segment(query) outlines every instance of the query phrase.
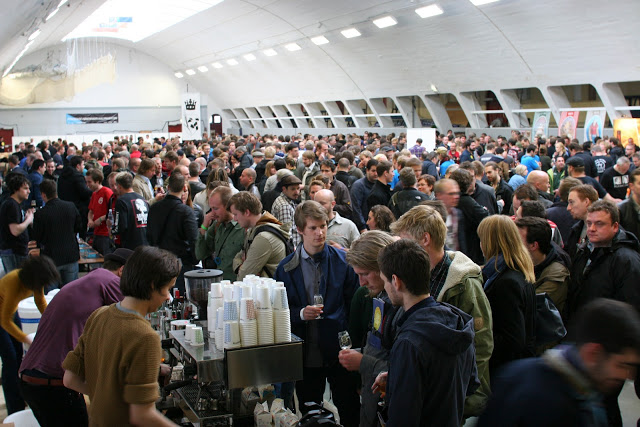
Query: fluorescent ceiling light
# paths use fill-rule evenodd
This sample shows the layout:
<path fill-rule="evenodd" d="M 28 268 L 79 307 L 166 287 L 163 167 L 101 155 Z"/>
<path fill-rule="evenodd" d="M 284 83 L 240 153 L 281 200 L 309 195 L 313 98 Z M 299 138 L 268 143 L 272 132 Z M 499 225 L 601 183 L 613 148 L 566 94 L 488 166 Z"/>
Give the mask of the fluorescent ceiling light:
<path fill-rule="evenodd" d="M 200 66 L 196 68 L 202 73 L 204 73 L 208 71 L 208 68 L 207 67 L 203 65 L 204 66 Z"/>
<path fill-rule="evenodd" d="M 222 64 L 218 62 L 214 62 L 213 64 L 212 62 L 212 66 L 217 69 L 223 68 L 223 65 Z"/>
<path fill-rule="evenodd" d="M 292 43 L 285 45 L 285 47 L 288 51 L 294 52 L 295 51 L 301 50 L 301 47 L 296 43 Z"/>
<path fill-rule="evenodd" d="M 263 54 L 270 57 L 272 56 L 276 56 L 278 54 L 275 50 L 270 48 L 270 49 L 263 50 Z"/>
<path fill-rule="evenodd" d="M 102 5 L 71 32 L 65 36 L 62 40 L 86 37 L 103 37 L 125 39 L 135 43 L 168 28 L 218 4 L 224 0 L 182 0 L 178 3 L 167 0 L 106 0 Z M 62 5 L 67 1 L 63 0 Z"/>
<path fill-rule="evenodd" d="M 233 66 L 238 65 L 238 61 L 237 60 L 232 58 L 233 59 L 229 59 L 226 61 L 228 65 L 229 65 Z"/>
<path fill-rule="evenodd" d="M 479 6 L 491 3 L 498 1 L 499 0 L 470 0 L 472 4 L 476 5 L 474 6 Z"/>
<path fill-rule="evenodd" d="M 179 72 L 175 72 L 177 73 L 174 73 L 175 77 L 179 78 L 179 79 L 184 77 L 183 73 Z"/>
<path fill-rule="evenodd" d="M 184 72 L 186 72 L 186 74 L 191 76 L 196 74 L 196 72 L 192 69 L 188 69 Z"/>
<path fill-rule="evenodd" d="M 29 36 L 28 41 L 32 41 L 36 39 L 41 33 L 41 31 L 40 29 L 36 29 L 36 31 L 35 31 Z"/>
<path fill-rule="evenodd" d="M 341 31 L 341 34 L 346 38 L 352 38 L 360 36 L 362 34 L 355 28 L 351 28 Z"/>
<path fill-rule="evenodd" d="M 386 16 L 381 18 L 373 20 L 374 25 L 375 25 L 379 28 L 384 28 L 392 26 L 397 24 L 397 20 L 394 17 L 390 16 Z"/>
<path fill-rule="evenodd" d="M 242 56 L 247 60 L 245 61 L 252 61 L 256 60 L 256 56 L 254 54 L 250 53 Z"/>
<path fill-rule="evenodd" d="M 439 15 L 443 13 L 443 11 L 438 5 L 434 4 L 427 6 L 416 9 L 415 12 L 422 18 L 432 17 L 435 16 Z"/>
<path fill-rule="evenodd" d="M 312 37 L 311 40 L 312 42 L 317 45 L 323 45 L 329 43 L 328 39 L 325 38 L 327 37 L 322 36 Z"/>

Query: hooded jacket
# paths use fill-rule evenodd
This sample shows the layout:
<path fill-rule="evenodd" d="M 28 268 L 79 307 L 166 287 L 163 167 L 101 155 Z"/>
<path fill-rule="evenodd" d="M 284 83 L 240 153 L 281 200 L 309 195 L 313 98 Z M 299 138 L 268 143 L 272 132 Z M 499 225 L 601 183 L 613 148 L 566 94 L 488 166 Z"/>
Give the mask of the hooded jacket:
<path fill-rule="evenodd" d="M 618 206 L 620 213 L 620 225 L 626 230 L 630 232 L 640 239 L 640 215 L 637 210 L 637 206 L 632 195 L 625 200 L 618 204 Z"/>
<path fill-rule="evenodd" d="M 608 247 L 597 247 L 591 251 L 587 245 L 583 244 L 578 247 L 571 270 L 571 281 L 569 289 L 566 314 L 569 320 L 584 305 L 597 298 L 609 298 L 628 303 L 640 311 L 640 288 L 637 283 L 640 276 L 640 244 L 634 235 L 621 228 Z"/>
<path fill-rule="evenodd" d="M 446 303 L 458 308 L 473 318 L 475 335 L 474 340 L 476 356 L 477 372 L 480 382 L 480 386 L 474 394 L 467 397 L 464 410 L 465 416 L 478 416 L 483 410 L 491 393 L 490 383 L 489 361 L 493 352 L 494 344 L 492 328 L 493 327 L 491 307 L 483 288 L 483 280 L 481 268 L 463 253 L 451 251 L 447 253 L 452 260 L 444 285 L 439 294 L 433 296 L 437 301 Z"/>
<path fill-rule="evenodd" d="M 534 267 L 536 281 L 534 285 L 537 294 L 547 293 L 552 300 L 558 310 L 562 312 L 566 301 L 568 288 L 570 279 L 570 274 L 569 270 L 570 262 L 568 255 L 563 250 L 558 250 L 553 246 L 551 250 L 543 262 Z"/>
<path fill-rule="evenodd" d="M 266 231 L 257 232 L 258 227 L 265 225 L 273 227 L 281 232 L 287 240 L 290 236 L 290 231 L 288 226 L 284 225 L 268 212 L 264 212 L 262 216 L 253 228 L 247 230 L 242 250 L 235 257 L 233 263 L 233 268 L 237 273 L 237 280 L 241 281 L 246 275 L 253 274 L 264 277 L 272 277 L 278 265 L 286 256 L 286 248 L 284 242 L 276 235 L 270 232 Z"/>
<path fill-rule="evenodd" d="M 60 175 L 58 182 L 58 195 L 61 200 L 69 201 L 74 203 L 78 209 L 85 208 L 83 209 L 88 210 L 89 202 L 93 192 L 88 188 L 83 175 L 79 172 L 70 166 L 65 166 Z M 79 213 L 83 214 L 82 209 Z"/>
<path fill-rule="evenodd" d="M 390 427 L 433 426 L 444 427 L 448 426 L 457 427 L 463 424 L 463 410 L 466 396 L 473 393 L 478 385 L 474 345 L 473 347 L 474 331 L 473 319 L 469 315 L 450 305 L 437 302 L 431 297 L 420 302 L 407 311 L 398 322 L 398 332 L 390 354 L 387 393 L 389 416 L 386 426 Z"/>

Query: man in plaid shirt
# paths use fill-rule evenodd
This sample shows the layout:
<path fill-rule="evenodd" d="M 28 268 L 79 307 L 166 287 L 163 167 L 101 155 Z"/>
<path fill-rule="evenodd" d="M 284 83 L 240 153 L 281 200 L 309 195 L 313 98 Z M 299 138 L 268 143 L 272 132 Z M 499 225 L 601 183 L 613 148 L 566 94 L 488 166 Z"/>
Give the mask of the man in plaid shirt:
<path fill-rule="evenodd" d="M 299 203 L 300 191 L 302 181 L 294 175 L 284 176 L 280 182 L 282 185 L 282 193 L 274 202 L 271 210 L 272 215 L 278 219 L 282 224 L 288 224 L 293 227 L 295 210 Z M 301 237 L 297 232 L 293 231 L 291 234 L 291 240 L 294 246 L 297 247 L 301 241 Z"/>

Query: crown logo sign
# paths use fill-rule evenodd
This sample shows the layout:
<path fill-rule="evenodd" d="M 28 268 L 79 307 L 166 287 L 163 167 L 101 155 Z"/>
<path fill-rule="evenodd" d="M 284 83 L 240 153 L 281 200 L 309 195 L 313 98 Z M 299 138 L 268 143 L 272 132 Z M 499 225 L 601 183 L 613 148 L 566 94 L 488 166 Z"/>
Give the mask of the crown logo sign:
<path fill-rule="evenodd" d="M 195 110 L 196 108 L 196 101 L 190 99 L 185 102 L 185 106 L 186 110 Z"/>

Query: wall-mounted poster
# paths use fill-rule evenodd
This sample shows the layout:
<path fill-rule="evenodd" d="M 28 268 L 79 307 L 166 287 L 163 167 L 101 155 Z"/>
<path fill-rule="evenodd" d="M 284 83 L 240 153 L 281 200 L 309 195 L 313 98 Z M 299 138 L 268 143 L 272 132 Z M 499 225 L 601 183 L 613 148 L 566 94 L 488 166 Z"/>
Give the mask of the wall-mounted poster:
<path fill-rule="evenodd" d="M 533 121 L 532 132 L 531 132 L 533 136 L 548 136 L 548 131 L 551 114 L 551 111 L 540 111 L 535 113 L 534 119 Z"/>
<path fill-rule="evenodd" d="M 579 111 L 562 111 L 561 114 L 560 121 L 558 127 L 558 136 L 567 136 L 572 139 L 576 137 L 576 134 L 578 122 Z"/>
<path fill-rule="evenodd" d="M 622 146 L 626 146 L 628 142 L 632 142 L 638 146 L 640 145 L 640 119 L 632 118 L 622 118 L 620 119 L 614 120 L 614 136 L 618 138 L 622 144 Z"/>
<path fill-rule="evenodd" d="M 589 141 L 593 142 L 595 137 L 603 138 L 603 133 L 606 110 L 602 110 L 592 111 L 588 111 L 586 116 L 584 128 L 584 141 Z"/>
<path fill-rule="evenodd" d="M 200 95 L 199 93 L 184 93 L 182 96 L 182 141 L 194 140 L 198 140 L 202 138 L 202 130 L 203 124 L 201 120 L 200 113 L 201 108 Z"/>

